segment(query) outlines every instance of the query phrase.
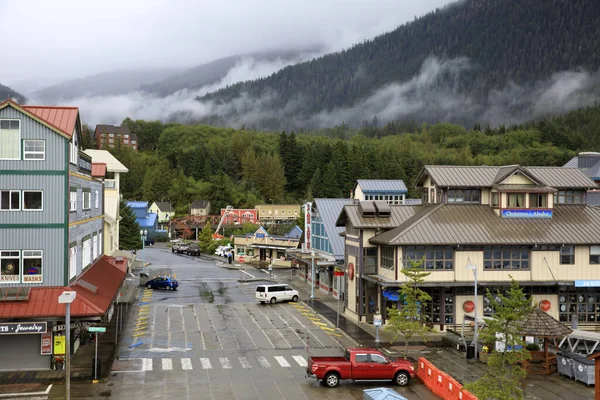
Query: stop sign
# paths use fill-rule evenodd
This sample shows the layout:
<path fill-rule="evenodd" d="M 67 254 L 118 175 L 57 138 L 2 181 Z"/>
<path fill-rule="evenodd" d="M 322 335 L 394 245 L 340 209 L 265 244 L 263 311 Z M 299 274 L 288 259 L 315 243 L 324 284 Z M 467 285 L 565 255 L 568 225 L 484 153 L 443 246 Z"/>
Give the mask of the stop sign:
<path fill-rule="evenodd" d="M 244 257 L 243 256 L 239 256 L 239 260 L 242 264 L 244 261 Z"/>

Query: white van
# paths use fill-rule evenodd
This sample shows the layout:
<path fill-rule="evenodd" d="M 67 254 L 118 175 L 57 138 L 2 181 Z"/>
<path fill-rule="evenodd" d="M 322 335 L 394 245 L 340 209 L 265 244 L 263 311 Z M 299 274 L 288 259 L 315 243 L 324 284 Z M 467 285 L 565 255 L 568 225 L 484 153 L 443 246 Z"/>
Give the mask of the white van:
<path fill-rule="evenodd" d="M 299 297 L 297 291 L 293 289 L 288 285 L 284 284 L 273 284 L 269 285 L 258 285 L 256 289 L 255 298 L 262 303 L 268 302 L 272 304 L 276 303 L 278 301 L 290 301 L 297 302 Z"/>
<path fill-rule="evenodd" d="M 224 257 L 229 253 L 227 252 L 233 251 L 233 247 L 228 245 L 226 246 L 220 246 L 216 249 L 215 254 L 215 255 L 219 256 Z"/>

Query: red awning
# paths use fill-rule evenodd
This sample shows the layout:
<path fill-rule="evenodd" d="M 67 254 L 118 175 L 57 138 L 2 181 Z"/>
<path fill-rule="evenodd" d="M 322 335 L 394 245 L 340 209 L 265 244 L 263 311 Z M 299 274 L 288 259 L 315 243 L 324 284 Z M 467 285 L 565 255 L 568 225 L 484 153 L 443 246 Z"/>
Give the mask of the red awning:
<path fill-rule="evenodd" d="M 97 177 L 101 178 L 105 177 L 107 169 L 107 164 L 105 163 L 94 163 L 93 161 L 92 166 L 92 177 Z"/>
<path fill-rule="evenodd" d="M 17 318 L 36 318 L 61 317 L 65 315 L 65 304 L 58 304 L 58 297 L 66 290 L 73 290 L 77 292 L 76 300 L 71 304 L 71 317 L 94 317 L 103 316 L 107 311 L 123 281 L 127 270 L 126 261 L 119 262 L 113 257 L 104 256 L 90 267 L 74 282 L 68 287 L 35 287 L 31 289 L 28 300 L 10 301 L 0 301 L 0 319 Z"/>

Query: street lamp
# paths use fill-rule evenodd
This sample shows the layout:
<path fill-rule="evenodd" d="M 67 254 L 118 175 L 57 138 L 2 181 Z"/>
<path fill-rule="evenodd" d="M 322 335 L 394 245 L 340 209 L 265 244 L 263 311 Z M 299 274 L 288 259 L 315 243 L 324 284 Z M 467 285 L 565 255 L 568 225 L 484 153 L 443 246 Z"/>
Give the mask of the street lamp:
<path fill-rule="evenodd" d="M 145 243 L 147 236 L 147 230 L 143 229 L 141 230 L 140 231 L 140 235 L 142 242 L 142 267 L 143 269 L 145 265 L 144 258 L 144 253 Z"/>
<path fill-rule="evenodd" d="M 315 263 L 314 265 L 315 252 L 313 251 L 311 251 L 311 263 L 312 267 L 311 272 L 311 294 L 310 299 L 314 299 L 315 297 L 314 293 L 315 275 Z"/>
<path fill-rule="evenodd" d="M 58 297 L 58 304 L 65 304 L 66 308 L 65 326 L 66 336 L 65 356 L 66 374 L 66 384 L 65 382 L 66 390 L 66 400 L 70 400 L 70 304 L 75 300 L 76 296 L 76 291 L 65 291 Z"/>
<path fill-rule="evenodd" d="M 473 271 L 474 275 L 474 330 L 475 328 L 474 336 L 472 344 L 475 346 L 475 350 L 477 351 L 478 323 L 477 314 L 478 313 L 477 302 L 478 298 L 477 287 L 478 282 L 477 279 L 477 265 L 468 264 L 465 268 Z"/>

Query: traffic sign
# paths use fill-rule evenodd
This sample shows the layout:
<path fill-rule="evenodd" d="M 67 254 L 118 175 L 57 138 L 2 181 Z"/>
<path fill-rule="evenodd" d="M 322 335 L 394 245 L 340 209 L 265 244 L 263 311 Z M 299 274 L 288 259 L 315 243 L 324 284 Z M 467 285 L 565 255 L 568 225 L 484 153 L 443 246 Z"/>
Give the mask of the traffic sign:
<path fill-rule="evenodd" d="M 106 327 L 88 327 L 88 331 L 91 332 L 97 332 L 102 333 L 106 332 Z"/>
<path fill-rule="evenodd" d="M 239 256 L 239 261 L 242 263 L 244 263 L 244 257 L 243 256 Z"/>

